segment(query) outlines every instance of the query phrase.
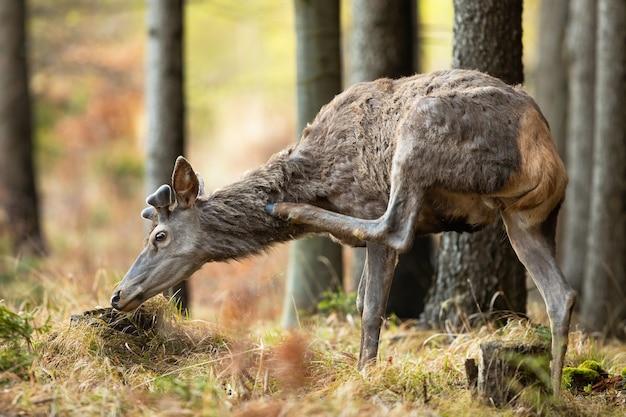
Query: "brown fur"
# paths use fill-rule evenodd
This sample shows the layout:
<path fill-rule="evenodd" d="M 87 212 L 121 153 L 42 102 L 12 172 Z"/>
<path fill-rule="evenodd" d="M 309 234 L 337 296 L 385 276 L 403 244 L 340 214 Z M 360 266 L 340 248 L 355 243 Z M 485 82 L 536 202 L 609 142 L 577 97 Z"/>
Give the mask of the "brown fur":
<path fill-rule="evenodd" d="M 524 211 L 524 219 L 527 226 L 533 226 L 544 221 L 556 206 L 563 200 L 568 180 L 564 165 L 558 154 L 547 126 L 541 114 L 534 108 L 529 108 L 523 115 L 521 121 L 518 142 L 521 158 L 520 168 L 501 191 L 496 194 L 504 201 L 511 204 L 505 204 L 506 210 Z"/>
<path fill-rule="evenodd" d="M 256 252 L 273 241 L 283 241 L 307 232 L 306 228 L 289 224 L 265 214 L 262 209 L 267 201 L 283 201 L 312 204 L 336 212 L 363 219 L 376 219 L 384 213 L 389 201 L 392 161 L 400 137 L 410 137 L 413 156 L 412 182 L 425 193 L 416 229 L 417 234 L 449 230 L 474 231 L 495 220 L 500 209 L 511 206 L 520 207 L 547 201 L 541 210 L 527 214 L 537 219 L 547 215 L 562 196 L 566 180 L 562 163 L 555 152 L 547 125 L 533 100 L 519 88 L 512 87 L 495 78 L 475 71 L 451 70 L 393 80 L 384 79 L 354 85 L 323 107 L 316 118 L 304 131 L 298 144 L 276 155 L 264 166 L 246 175 L 242 180 L 203 199 L 200 205 L 203 209 L 208 237 L 220 239 L 218 252 L 213 259 L 232 258 Z"/>

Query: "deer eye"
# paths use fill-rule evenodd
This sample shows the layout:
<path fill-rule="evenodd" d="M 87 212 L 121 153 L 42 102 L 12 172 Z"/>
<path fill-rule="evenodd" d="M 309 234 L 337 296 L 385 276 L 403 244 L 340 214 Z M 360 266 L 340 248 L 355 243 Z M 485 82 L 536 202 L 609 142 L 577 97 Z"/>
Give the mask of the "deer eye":
<path fill-rule="evenodd" d="M 155 236 L 154 238 L 155 242 L 164 242 L 167 237 L 167 233 L 164 231 L 159 231 Z"/>

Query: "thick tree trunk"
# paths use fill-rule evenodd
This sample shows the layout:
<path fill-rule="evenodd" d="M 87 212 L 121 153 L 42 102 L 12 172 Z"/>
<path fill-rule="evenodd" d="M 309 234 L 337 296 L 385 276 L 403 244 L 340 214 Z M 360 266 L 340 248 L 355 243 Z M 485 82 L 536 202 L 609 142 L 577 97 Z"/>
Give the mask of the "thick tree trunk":
<path fill-rule="evenodd" d="M 184 154 L 185 144 L 184 66 L 183 61 L 184 18 L 184 0 L 148 0 L 147 24 L 148 36 L 146 67 L 146 85 L 145 90 L 147 129 L 146 193 L 153 193 L 161 184 L 170 184 L 173 168 L 177 156 Z M 169 291 L 166 295 L 174 296 L 181 309 L 186 312 L 189 307 L 188 283 L 185 281 Z"/>
<path fill-rule="evenodd" d="M 526 302 L 525 271 L 507 239 L 503 226 L 500 222 L 474 234 L 443 233 L 437 265 L 436 281 L 431 289 L 424 315 L 425 320 L 438 327 L 457 326 L 465 323 L 477 313 L 486 313 L 492 310 L 506 310 L 524 313 Z M 479 2 L 472 0 L 454 0 L 455 13 L 454 28 L 453 67 L 477 69 L 497 77 L 510 84 L 523 83 L 522 46 L 522 0 L 483 0 Z"/>
<path fill-rule="evenodd" d="M 586 242 L 588 233 L 589 203 L 593 154 L 595 58 L 596 0 L 571 0 L 567 33 L 567 57 L 569 64 L 569 99 L 566 156 L 569 181 L 564 208 L 563 239 L 563 273 L 574 289 L 580 294 L 583 286 L 583 278 L 587 254 Z"/>
<path fill-rule="evenodd" d="M 13 247 L 16 253 L 43 254 L 44 246 L 40 227 L 38 201 L 35 175 L 32 121 L 29 87 L 29 77 L 27 47 L 26 22 L 27 17 L 26 2 L 22 0 L 2 0 L 0 4 L 0 207 L 4 213 L 0 212 L 0 222 L 7 231 Z"/>
<path fill-rule="evenodd" d="M 594 156 L 588 246 L 581 317 L 584 325 L 590 331 L 624 332 L 625 328 L 617 329 L 618 324 L 626 318 L 626 308 L 624 301 L 626 294 L 626 277 L 624 268 L 626 248 L 625 220 L 626 208 L 626 82 L 626 3 L 622 0 L 599 0 L 596 63 L 597 72 L 595 102 Z"/>
<path fill-rule="evenodd" d="M 567 114 L 567 100 L 568 96 L 567 83 L 566 59 L 564 51 L 568 14 L 569 0 L 550 0 L 541 2 L 540 9 L 539 32 L 537 48 L 537 63 L 535 71 L 535 98 L 550 125 L 552 135 L 556 143 L 561 158 L 565 158 L 565 145 Z"/>
<path fill-rule="evenodd" d="M 297 72 L 298 136 L 308 122 L 312 121 L 320 108 L 341 91 L 341 72 L 339 6 L 339 0 L 295 0 L 296 45 L 297 49 Z M 342 252 L 341 246 L 324 237 L 308 237 L 292 243 L 287 273 L 287 284 L 284 302 L 282 324 L 286 327 L 294 327 L 298 322 L 298 310 L 310 311 L 314 309 L 323 291 L 339 289 L 343 275 Z"/>
<path fill-rule="evenodd" d="M 352 0 L 352 32 L 350 52 L 350 60 L 351 66 L 349 76 L 351 84 L 364 81 L 369 81 L 384 77 L 395 78 L 411 75 L 417 71 L 417 25 L 418 21 L 416 0 L 399 0 L 392 2 L 382 2 L 378 0 Z M 387 306 L 387 313 L 393 313 L 402 318 L 418 318 L 423 310 L 424 299 L 432 280 L 433 268 L 431 260 L 432 243 L 430 235 L 417 238 L 411 251 L 401 256 L 396 271 Z M 351 288 L 356 290 L 363 271 L 365 248 L 355 248 L 353 252 L 353 259 L 350 272 Z"/>

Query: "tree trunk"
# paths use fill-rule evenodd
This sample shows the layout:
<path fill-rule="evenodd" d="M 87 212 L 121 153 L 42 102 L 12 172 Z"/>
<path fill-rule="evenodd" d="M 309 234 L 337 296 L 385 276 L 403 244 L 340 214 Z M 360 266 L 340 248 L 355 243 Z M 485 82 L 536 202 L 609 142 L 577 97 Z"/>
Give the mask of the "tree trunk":
<path fill-rule="evenodd" d="M 596 0 L 571 0 L 567 33 L 567 50 L 569 65 L 569 99 L 567 135 L 567 166 L 569 181 L 564 207 L 563 240 L 563 273 L 574 289 L 580 294 L 583 286 L 583 278 L 587 254 L 586 242 L 588 231 L 589 207 L 589 197 L 591 190 L 591 175 L 593 150 L 594 116 L 595 43 L 596 17 Z"/>
<path fill-rule="evenodd" d="M 26 25 L 27 13 L 25 0 L 5 0 L 0 2 L 0 189 L 0 207 L 4 213 L 0 212 L 0 222 L 4 224 L 15 253 L 43 254 L 44 247 L 40 224 L 34 161 L 34 154 L 31 107 L 30 99 Z"/>
<path fill-rule="evenodd" d="M 502 223 L 498 223 L 473 234 L 443 233 L 437 264 L 436 281 L 431 289 L 424 314 L 425 320 L 438 327 L 457 326 L 465 324 L 477 313 L 486 313 L 495 310 L 505 310 L 524 313 L 526 302 L 525 271 L 507 239 Z M 522 0 L 483 0 L 479 2 L 472 0 L 455 0 L 453 67 L 477 69 L 497 77 L 510 84 L 523 83 L 522 46 Z"/>
<path fill-rule="evenodd" d="M 626 248 L 625 220 L 626 206 L 626 90 L 626 3 L 622 0 L 599 0 L 596 62 L 597 74 L 596 83 L 593 173 L 587 259 L 585 272 L 584 291 L 581 316 L 584 326 L 591 331 L 605 331 L 616 334 L 618 323 L 626 318 L 626 308 L 624 301 L 626 294 L 625 258 Z"/>
<path fill-rule="evenodd" d="M 415 44 L 417 37 L 416 29 L 417 23 L 416 0 L 399 0 L 389 3 L 376 0 L 352 0 L 352 32 L 350 48 L 350 61 L 351 65 L 349 77 L 350 84 L 378 79 L 383 77 L 396 78 L 411 75 L 415 72 L 416 65 L 415 58 Z"/>
<path fill-rule="evenodd" d="M 148 38 L 146 64 L 146 82 L 145 91 L 147 127 L 146 192 L 152 194 L 161 184 L 170 184 L 174 164 L 177 157 L 184 154 L 185 144 L 184 66 L 183 61 L 184 17 L 184 0 L 148 0 L 147 21 Z M 185 281 L 167 292 L 166 296 L 173 296 L 183 312 L 189 311 L 189 296 L 188 283 Z"/>
<path fill-rule="evenodd" d="M 295 12 L 297 59 L 297 74 L 298 136 L 308 122 L 312 121 L 321 107 L 341 91 L 340 23 L 339 0 L 294 0 Z M 284 302 L 282 322 L 284 327 L 295 327 L 298 323 L 298 310 L 311 311 L 316 307 L 322 291 L 340 289 L 343 271 L 341 246 L 324 237 L 309 237 L 297 241 L 292 244 L 288 265 L 286 292 Z"/>
<path fill-rule="evenodd" d="M 569 0 L 549 0 L 541 2 L 540 9 L 539 32 L 537 50 L 537 63 L 535 71 L 535 98 L 549 123 L 552 135 L 556 143 L 561 158 L 565 158 L 565 145 L 567 114 L 567 100 L 568 96 L 567 83 L 566 61 L 564 52 L 566 28 L 568 16 Z"/>
<path fill-rule="evenodd" d="M 416 0 L 400 0 L 388 3 L 377 0 L 352 0 L 352 33 L 350 57 L 351 66 L 349 80 L 351 84 L 364 81 L 369 81 L 384 77 L 397 78 L 414 74 L 417 69 L 417 32 L 416 28 L 418 20 Z M 423 310 L 424 299 L 432 280 L 433 268 L 431 260 L 432 245 L 430 236 L 417 237 L 411 252 L 401 255 L 396 271 L 387 306 L 387 313 L 393 313 L 402 318 L 418 318 Z M 351 283 L 349 287 L 356 290 L 362 274 L 365 257 L 365 248 L 354 248 L 350 275 Z"/>

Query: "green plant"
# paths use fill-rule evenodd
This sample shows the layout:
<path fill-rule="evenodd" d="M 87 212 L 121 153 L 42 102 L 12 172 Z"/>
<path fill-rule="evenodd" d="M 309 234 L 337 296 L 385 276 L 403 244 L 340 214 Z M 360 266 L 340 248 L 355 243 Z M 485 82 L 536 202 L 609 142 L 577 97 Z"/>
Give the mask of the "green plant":
<path fill-rule="evenodd" d="M 18 314 L 12 311 L 4 304 L 0 304 L 0 371 L 6 371 L 11 372 L 21 377 L 25 376 L 33 358 L 31 346 L 31 338 L 35 329 L 32 324 L 32 317 L 27 314 Z"/>
<path fill-rule="evenodd" d="M 327 315 L 333 313 L 337 313 L 345 315 L 350 314 L 356 314 L 356 293 L 352 292 L 336 291 L 337 292 L 329 291 L 325 291 L 322 295 L 322 299 L 318 302 L 317 309 L 319 313 Z"/>
<path fill-rule="evenodd" d="M 217 382 L 213 380 L 210 376 L 203 376 L 187 377 L 168 375 L 157 377 L 153 382 L 153 387 L 156 394 L 163 394 L 176 396 L 187 403 L 192 406 L 199 406 L 204 396 L 216 386 Z"/>

